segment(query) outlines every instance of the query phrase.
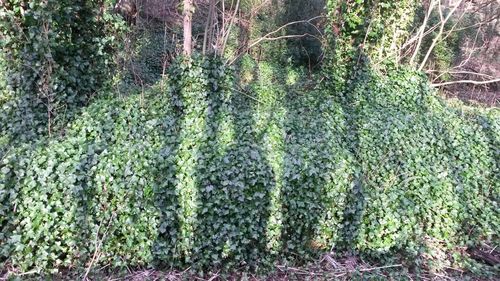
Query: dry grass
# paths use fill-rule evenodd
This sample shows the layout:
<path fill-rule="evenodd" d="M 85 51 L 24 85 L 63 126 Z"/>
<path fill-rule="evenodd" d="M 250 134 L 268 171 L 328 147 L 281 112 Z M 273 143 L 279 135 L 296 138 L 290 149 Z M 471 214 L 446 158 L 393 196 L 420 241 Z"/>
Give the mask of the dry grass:
<path fill-rule="evenodd" d="M 295 267 L 284 264 L 276 264 L 274 270 L 266 274 L 255 274 L 244 271 L 228 273 L 223 273 L 219 271 L 201 276 L 189 268 L 183 271 L 164 271 L 152 269 L 127 269 L 125 273 L 108 272 L 106 268 L 96 269 L 86 278 L 84 274 L 68 271 L 50 277 L 51 280 L 79 280 L 92 281 L 97 280 L 120 281 L 180 281 L 189 280 L 204 281 L 237 280 L 259 281 L 264 280 L 280 281 L 293 280 L 420 280 L 424 281 L 445 280 L 500 280 L 493 277 L 488 278 L 476 276 L 462 269 L 446 266 L 440 271 L 424 270 L 418 274 L 410 273 L 409 269 L 402 264 L 397 264 L 378 266 L 365 262 L 361 258 L 352 256 L 339 258 L 333 253 L 327 253 L 315 262 L 303 267 Z M 0 281 L 9 280 L 47 280 L 47 276 L 41 276 L 33 271 L 23 273 L 8 267 L 0 275 Z"/>

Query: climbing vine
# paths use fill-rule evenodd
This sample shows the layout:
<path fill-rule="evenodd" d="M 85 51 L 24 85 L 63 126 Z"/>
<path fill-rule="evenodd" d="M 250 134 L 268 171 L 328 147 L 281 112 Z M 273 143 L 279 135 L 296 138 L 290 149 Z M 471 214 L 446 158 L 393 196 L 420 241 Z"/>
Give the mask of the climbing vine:
<path fill-rule="evenodd" d="M 392 65 L 397 62 L 401 45 L 408 34 L 416 7 L 415 1 L 409 0 L 399 1 L 395 0 L 365 1 L 351 0 L 347 1 L 329 0 L 326 4 L 328 23 L 326 28 L 327 44 L 324 48 L 326 53 L 327 62 L 325 66 L 325 70 L 328 78 L 333 79 L 333 87 L 337 90 L 345 83 L 354 65 L 359 64 L 362 56 L 367 57 L 374 68 L 383 69 L 388 65 Z"/>
<path fill-rule="evenodd" d="M 29 138 L 41 133 L 50 135 L 56 131 L 57 124 L 62 120 L 70 118 L 76 108 L 86 104 L 107 81 L 113 60 L 111 55 L 113 51 L 114 37 L 106 34 L 112 26 L 110 22 L 111 18 L 106 16 L 101 8 L 102 2 L 80 0 L 76 1 L 62 0 L 33 1 L 15 0 L 6 0 L 0 9 L 0 35 L 2 39 L 1 49 L 6 60 L 5 71 L 10 99 L 3 101 L 1 117 L 1 132 L 9 132 Z"/>

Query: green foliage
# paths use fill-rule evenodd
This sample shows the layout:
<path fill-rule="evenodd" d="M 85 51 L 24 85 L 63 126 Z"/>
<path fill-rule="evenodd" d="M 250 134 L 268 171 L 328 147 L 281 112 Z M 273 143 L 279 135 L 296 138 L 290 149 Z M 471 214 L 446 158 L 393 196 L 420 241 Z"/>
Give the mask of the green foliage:
<path fill-rule="evenodd" d="M 300 71 L 255 62 L 247 58 L 238 71 L 254 73 L 253 79 L 237 92 L 233 71 L 225 68 L 219 60 L 195 58 L 178 60 L 169 71 L 169 87 L 155 86 L 146 94 L 120 98 L 102 98 L 83 110 L 79 117 L 69 122 L 63 135 L 20 144 L 5 144 L 0 165 L 0 259 L 21 270 L 55 271 L 60 269 L 110 265 L 114 267 L 155 266 L 216 270 L 242 268 L 258 270 L 280 259 L 293 264 L 304 262 L 326 251 L 349 249 L 366 256 L 386 259 L 405 252 L 417 262 L 435 251 L 449 251 L 452 245 L 476 244 L 485 239 L 497 242 L 500 229 L 498 206 L 500 190 L 498 175 L 499 112 L 461 112 L 443 105 L 428 87 L 424 76 L 405 69 L 389 69 L 386 77 L 370 70 L 369 66 L 354 69 L 351 81 L 343 94 L 332 96 L 329 89 L 314 89 L 296 82 L 302 78 Z"/>
<path fill-rule="evenodd" d="M 192 268 L 196 271 L 246 269 L 257 271 L 280 260 L 287 264 L 301 264 L 327 251 L 346 251 L 385 261 L 403 254 L 412 265 L 440 266 L 430 263 L 457 246 L 471 246 L 486 240 L 498 244 L 500 185 L 499 172 L 500 118 L 498 110 L 463 111 L 446 105 L 434 95 L 423 75 L 402 67 L 393 66 L 394 59 L 384 64 L 384 76 L 370 62 L 394 56 L 413 7 L 412 1 L 328 1 L 329 18 L 342 14 L 341 21 L 332 23 L 328 31 L 333 43 L 325 75 L 329 83 L 306 83 L 305 69 L 252 60 L 246 55 L 234 71 L 215 58 L 179 58 L 169 69 L 168 80 L 153 86 L 145 93 L 117 98 L 102 89 L 108 78 L 115 40 L 108 32 L 125 29 L 113 16 L 96 14 L 97 1 L 58 1 L 32 2 L 9 0 L 1 9 L 2 52 L 0 64 L 0 262 L 21 271 L 56 272 L 67 269 L 108 266 L 112 268 L 145 267 Z M 148 55 L 165 51 L 158 45 L 145 44 L 151 48 L 139 54 L 148 82 L 154 83 L 162 66 L 158 57 Z M 275 10 L 266 12 L 256 28 L 261 32 L 274 24 L 265 19 L 277 18 Z M 273 44 L 265 56 L 278 58 L 285 53 Z M 152 31 L 152 37 L 160 37 L 160 32 Z"/>
<path fill-rule="evenodd" d="M 345 1 L 329 0 L 325 2 L 328 21 L 325 31 L 328 40 L 324 49 L 326 61 L 324 70 L 329 82 L 329 86 L 333 92 L 340 92 L 341 88 L 349 84 L 352 68 L 359 63 L 362 56 L 367 56 L 373 63 L 372 68 L 383 70 L 396 64 L 398 60 L 399 50 L 409 31 L 415 11 L 416 2 L 411 0 L 403 0 L 364 1 L 354 0 Z"/>
<path fill-rule="evenodd" d="M 116 38 L 105 32 L 111 30 L 112 18 L 101 13 L 97 1 L 32 1 L 6 0 L 0 9 L 0 35 L 2 39 L 1 49 L 6 60 L 5 69 L 9 93 L 2 93 L 2 109 L 0 116 L 0 132 L 12 134 L 12 138 L 23 137 L 33 138 L 37 134 L 56 131 L 57 124 L 70 117 L 74 109 L 86 104 L 108 78 L 113 59 L 110 54 Z"/>
<path fill-rule="evenodd" d="M 3 160 L 3 179 L 0 183 L 0 189 L 4 198 L 7 218 L 10 222 L 2 225 L 2 233 L 8 234 L 2 248 L 3 253 L 22 269 L 33 268 L 51 270 L 60 267 L 75 267 L 88 261 L 94 253 L 105 252 L 100 260 L 120 265 L 123 259 L 129 257 L 128 262 L 143 262 L 150 259 L 149 249 L 155 236 L 155 211 L 151 213 L 152 201 L 152 186 L 150 180 L 154 179 L 153 169 L 160 143 L 156 128 L 162 125 L 153 119 L 156 115 L 144 113 L 143 109 L 136 106 L 138 102 L 136 98 L 126 101 L 100 101 L 82 113 L 82 118 L 72 123 L 67 131 L 68 137 L 44 141 L 38 144 L 31 144 L 36 150 L 17 148 Z M 147 104 L 150 111 L 159 114 L 161 110 L 152 102 Z M 7 189 L 13 183 L 17 189 Z M 131 190 L 130 185 L 139 187 Z"/>
<path fill-rule="evenodd" d="M 498 139 L 494 130 L 498 122 L 498 114 L 495 110 L 485 115 L 456 112 L 440 103 L 428 88 L 426 78 L 412 71 L 404 70 L 390 71 L 387 76 L 376 75 L 371 71 L 362 68 L 355 71 L 356 75 L 343 103 L 354 105 L 353 111 L 355 116 L 350 119 L 351 127 L 355 129 L 354 136 L 349 139 L 356 153 L 360 170 L 359 187 L 354 189 L 347 218 L 348 227 L 346 235 L 348 245 L 359 252 L 379 258 L 390 257 L 391 253 L 404 252 L 408 259 L 439 249 L 446 251 L 451 249 L 452 245 L 473 245 L 482 240 L 495 240 L 500 229 L 498 206 L 499 187 L 498 182 L 498 153 L 496 149 Z"/>

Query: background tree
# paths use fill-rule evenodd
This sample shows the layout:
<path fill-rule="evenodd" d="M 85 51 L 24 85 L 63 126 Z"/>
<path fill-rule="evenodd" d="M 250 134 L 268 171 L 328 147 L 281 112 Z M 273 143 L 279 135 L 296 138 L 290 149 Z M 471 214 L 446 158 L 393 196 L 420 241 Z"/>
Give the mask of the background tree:
<path fill-rule="evenodd" d="M 189 56 L 191 56 L 192 52 L 192 16 L 194 11 L 193 0 L 184 0 L 183 3 L 183 49 L 184 55 Z"/>

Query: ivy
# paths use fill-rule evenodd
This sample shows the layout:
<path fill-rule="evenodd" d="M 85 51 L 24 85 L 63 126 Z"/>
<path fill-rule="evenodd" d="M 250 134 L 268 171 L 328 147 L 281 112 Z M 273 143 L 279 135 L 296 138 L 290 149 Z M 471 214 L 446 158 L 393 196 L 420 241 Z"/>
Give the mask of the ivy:
<path fill-rule="evenodd" d="M 474 245 L 483 239 L 495 241 L 500 225 L 498 219 L 498 185 L 497 180 L 498 168 L 494 133 L 488 130 L 495 126 L 498 112 L 494 110 L 486 114 L 456 112 L 439 101 L 428 88 L 425 76 L 410 70 L 393 70 L 383 77 L 363 67 L 357 71 L 352 87 L 341 102 L 351 107 L 354 114 L 349 121 L 355 133 L 349 140 L 353 144 L 351 149 L 356 153 L 361 172 L 358 189 L 353 189 L 350 216 L 345 217 L 349 226 L 346 236 L 349 246 L 359 252 L 380 258 L 387 257 L 393 253 L 403 251 L 409 257 L 421 258 L 423 254 L 438 248 L 446 252 L 451 245 Z"/>
<path fill-rule="evenodd" d="M 246 69 L 227 69 L 218 59 L 196 58 L 176 61 L 170 70 L 168 80 L 153 87 L 145 95 L 101 98 L 82 110 L 78 117 L 68 122 L 64 134 L 16 144 L 6 149 L 0 163 L 0 261 L 25 271 L 55 272 L 60 270 L 110 265 L 114 268 L 155 266 L 181 269 L 190 266 L 196 271 L 243 268 L 256 271 L 271 266 L 277 259 L 292 264 L 305 262 L 327 251 L 349 251 L 380 260 L 393 258 L 402 252 L 416 264 L 434 251 L 450 251 L 453 245 L 473 245 L 485 240 L 497 241 L 500 230 L 498 203 L 500 191 L 498 176 L 499 115 L 497 110 L 465 111 L 447 106 L 435 96 L 422 75 L 405 68 L 388 68 L 386 77 L 367 67 L 356 67 L 349 88 L 335 96 L 323 88 L 304 88 L 296 82 L 301 79 L 300 72 L 246 61 L 247 67 L 259 69 L 260 76 L 241 91 L 236 91 L 235 73 Z"/>
<path fill-rule="evenodd" d="M 100 11 L 99 1 L 60 1 L 52 0 L 40 2 L 17 0 L 6 0 L 0 8 L 0 36 L 3 42 L 0 46 L 6 63 L 4 69 L 6 77 L 7 88 L 3 94 L 1 104 L 2 108 L 0 129 L 3 134 L 10 134 L 12 140 L 32 139 L 39 135 L 58 133 L 62 124 L 73 117 L 75 110 L 87 104 L 97 93 L 109 78 L 110 68 L 113 64 L 112 51 L 117 43 L 114 30 L 114 18 Z"/>
<path fill-rule="evenodd" d="M 398 0 L 366 1 L 351 0 L 347 1 L 330 0 L 325 2 L 328 23 L 325 29 L 325 34 L 327 38 L 324 50 L 326 59 L 323 71 L 329 89 L 334 93 L 340 92 L 343 87 L 347 86 L 354 75 L 352 72 L 354 67 L 359 66 L 364 57 L 373 62 L 372 68 L 384 72 L 389 68 L 397 64 L 399 60 L 401 46 L 408 35 L 417 9 L 416 2 L 411 0 L 397 1 Z"/>

